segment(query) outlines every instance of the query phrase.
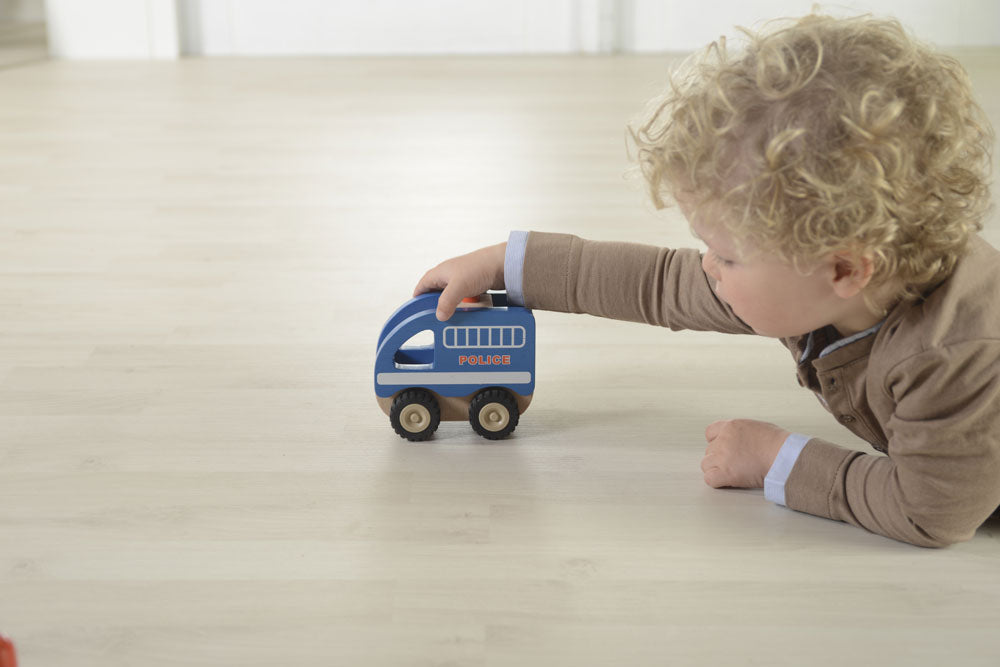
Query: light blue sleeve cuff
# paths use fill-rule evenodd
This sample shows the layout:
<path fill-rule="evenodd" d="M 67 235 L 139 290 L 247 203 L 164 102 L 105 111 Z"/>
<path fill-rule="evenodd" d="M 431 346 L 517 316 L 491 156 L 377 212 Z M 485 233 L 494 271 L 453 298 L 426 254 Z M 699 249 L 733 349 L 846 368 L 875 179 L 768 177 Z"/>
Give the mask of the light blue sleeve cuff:
<path fill-rule="evenodd" d="M 764 483 L 765 499 L 781 505 L 786 505 L 785 498 L 785 484 L 792 469 L 804 447 L 811 438 L 801 434 L 793 433 L 787 437 L 765 478 Z"/>
<path fill-rule="evenodd" d="M 529 232 L 521 231 L 512 231 L 509 236 L 506 250 L 504 270 L 504 278 L 508 301 L 516 305 L 524 305 L 523 286 L 523 274 L 526 246 Z"/>

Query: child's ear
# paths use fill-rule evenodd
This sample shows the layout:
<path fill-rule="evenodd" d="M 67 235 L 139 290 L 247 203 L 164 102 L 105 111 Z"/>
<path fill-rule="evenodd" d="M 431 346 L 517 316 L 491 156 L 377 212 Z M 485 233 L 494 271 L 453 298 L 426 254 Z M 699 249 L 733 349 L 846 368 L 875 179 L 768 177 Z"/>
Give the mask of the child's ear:
<path fill-rule="evenodd" d="M 832 256 L 833 268 L 832 286 L 835 293 L 840 297 L 844 299 L 852 298 L 864 290 L 870 282 L 874 271 L 874 260 L 870 255 L 846 251 L 837 253 Z"/>

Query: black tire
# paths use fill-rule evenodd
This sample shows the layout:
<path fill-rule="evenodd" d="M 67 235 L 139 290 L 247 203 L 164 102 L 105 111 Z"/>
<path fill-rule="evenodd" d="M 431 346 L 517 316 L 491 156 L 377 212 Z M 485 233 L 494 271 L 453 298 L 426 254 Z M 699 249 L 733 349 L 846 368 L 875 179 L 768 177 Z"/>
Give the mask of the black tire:
<path fill-rule="evenodd" d="M 488 389 L 478 393 L 470 403 L 469 412 L 469 421 L 476 433 L 490 440 L 498 440 L 506 437 L 515 430 L 519 420 L 519 413 L 516 400 L 508 391 L 501 389 Z"/>
<path fill-rule="evenodd" d="M 440 409 L 436 399 L 428 391 L 420 389 L 407 389 L 398 394 L 392 403 L 390 411 L 390 421 L 397 434 L 410 441 L 425 441 L 436 431 L 440 422 Z"/>

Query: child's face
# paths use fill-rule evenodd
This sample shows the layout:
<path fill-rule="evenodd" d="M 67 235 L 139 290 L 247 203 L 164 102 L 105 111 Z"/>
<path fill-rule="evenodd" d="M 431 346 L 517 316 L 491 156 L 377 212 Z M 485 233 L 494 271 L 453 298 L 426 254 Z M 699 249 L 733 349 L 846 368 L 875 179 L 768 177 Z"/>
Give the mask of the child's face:
<path fill-rule="evenodd" d="M 804 275 L 792 265 L 744 244 L 738 246 L 724 230 L 693 224 L 694 233 L 709 247 L 703 259 L 703 269 L 716 283 L 716 294 L 733 309 L 734 313 L 761 335 L 772 337 L 785 337 L 801 335 L 833 323 L 838 308 L 843 308 L 843 303 L 832 290 L 831 281 L 835 270 L 833 260 L 802 269 L 810 271 Z"/>

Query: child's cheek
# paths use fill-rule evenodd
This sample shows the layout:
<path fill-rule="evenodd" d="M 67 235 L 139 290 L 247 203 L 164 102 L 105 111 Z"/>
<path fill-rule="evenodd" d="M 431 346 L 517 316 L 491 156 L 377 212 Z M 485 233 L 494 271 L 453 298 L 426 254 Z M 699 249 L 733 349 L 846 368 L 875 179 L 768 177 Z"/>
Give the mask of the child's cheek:
<path fill-rule="evenodd" d="M 719 299 L 726 303 L 731 303 L 728 297 L 728 290 L 721 281 L 715 283 L 715 292 Z"/>

